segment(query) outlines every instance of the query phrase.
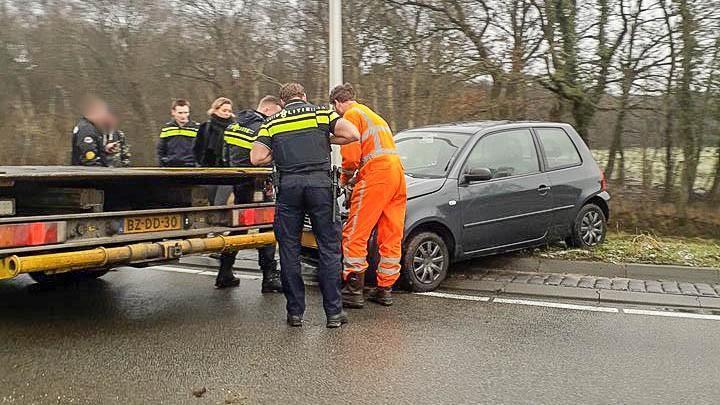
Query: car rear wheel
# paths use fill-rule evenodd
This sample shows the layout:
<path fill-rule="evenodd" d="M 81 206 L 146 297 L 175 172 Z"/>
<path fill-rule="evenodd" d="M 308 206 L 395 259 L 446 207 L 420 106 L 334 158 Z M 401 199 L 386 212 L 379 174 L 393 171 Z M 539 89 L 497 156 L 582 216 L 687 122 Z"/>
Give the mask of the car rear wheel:
<path fill-rule="evenodd" d="M 581 248 L 592 248 L 604 242 L 607 232 L 607 226 L 605 214 L 600 207 L 594 204 L 587 204 L 579 211 L 573 224 L 572 230 L 572 234 L 569 239 L 569 244 L 574 247 Z"/>
<path fill-rule="evenodd" d="M 86 270 L 71 272 L 52 274 L 44 272 L 33 272 L 27 274 L 36 282 L 42 284 L 58 284 L 69 283 L 84 280 L 100 278 L 109 272 L 109 269 L 99 269 L 97 270 Z"/>
<path fill-rule="evenodd" d="M 402 285 L 411 291 L 420 292 L 426 292 L 435 290 L 446 277 L 448 272 L 450 261 L 450 257 L 447 245 L 444 240 L 440 236 L 433 232 L 422 232 L 412 236 L 406 246 L 403 259 Z"/>

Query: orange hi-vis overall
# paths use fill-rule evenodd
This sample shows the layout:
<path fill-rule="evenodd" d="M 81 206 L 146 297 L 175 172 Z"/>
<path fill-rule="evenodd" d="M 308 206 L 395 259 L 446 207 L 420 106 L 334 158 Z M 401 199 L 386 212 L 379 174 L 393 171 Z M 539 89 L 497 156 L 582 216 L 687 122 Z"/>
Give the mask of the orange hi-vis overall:
<path fill-rule="evenodd" d="M 406 187 L 401 160 L 397 153 L 391 130 L 385 120 L 365 105 L 356 103 L 342 116 L 357 127 L 361 135 L 359 142 L 344 145 L 341 149 L 343 159 L 342 181 L 347 182 L 354 173 L 355 186 L 352 194 L 348 219 L 343 229 L 343 279 L 353 272 L 364 272 L 367 268 L 367 243 L 373 229 L 377 226 L 377 239 L 379 247 L 380 260 L 377 272 L 377 283 L 379 287 L 391 287 L 398 279 L 401 267 L 401 249 L 406 208 Z"/>

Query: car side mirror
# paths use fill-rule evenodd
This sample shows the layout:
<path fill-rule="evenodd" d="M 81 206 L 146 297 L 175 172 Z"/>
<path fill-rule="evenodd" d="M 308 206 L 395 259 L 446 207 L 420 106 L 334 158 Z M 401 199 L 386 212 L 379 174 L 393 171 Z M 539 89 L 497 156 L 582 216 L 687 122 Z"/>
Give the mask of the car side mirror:
<path fill-rule="evenodd" d="M 474 168 L 472 169 L 468 169 L 464 175 L 464 181 L 467 183 L 479 181 L 484 181 L 491 180 L 493 177 L 492 172 L 487 168 Z"/>

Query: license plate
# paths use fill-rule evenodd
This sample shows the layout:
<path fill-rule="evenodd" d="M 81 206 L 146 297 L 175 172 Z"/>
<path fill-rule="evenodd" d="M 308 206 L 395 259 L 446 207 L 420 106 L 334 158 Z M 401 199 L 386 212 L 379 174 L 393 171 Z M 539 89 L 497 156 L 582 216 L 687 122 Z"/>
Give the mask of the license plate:
<path fill-rule="evenodd" d="M 302 233 L 301 240 L 301 244 L 303 247 L 316 248 L 318 247 L 316 239 L 313 233 L 311 232 L 305 231 Z"/>
<path fill-rule="evenodd" d="M 157 216 L 152 216 L 130 217 L 124 219 L 124 234 L 150 232 L 172 230 L 181 230 L 181 215 L 159 215 Z"/>

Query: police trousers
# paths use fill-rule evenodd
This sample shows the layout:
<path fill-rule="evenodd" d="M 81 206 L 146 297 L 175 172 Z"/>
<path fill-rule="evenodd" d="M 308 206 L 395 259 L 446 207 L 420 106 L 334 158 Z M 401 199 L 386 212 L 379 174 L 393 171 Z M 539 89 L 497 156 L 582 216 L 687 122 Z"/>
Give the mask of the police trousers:
<path fill-rule="evenodd" d="M 318 245 L 319 261 L 317 274 L 320 290 L 323 297 L 323 307 L 327 316 L 335 315 L 341 312 L 342 306 L 340 289 L 341 283 L 341 231 L 339 221 L 333 221 L 333 207 L 336 203 L 333 197 L 331 180 L 327 172 L 315 172 L 303 174 L 282 174 L 279 182 L 276 203 L 276 211 L 274 230 L 279 246 L 282 285 L 287 302 L 287 311 L 289 315 L 302 315 L 305 310 L 305 290 L 301 272 L 300 254 L 301 250 L 301 237 L 305 215 L 309 216 Z"/>
<path fill-rule="evenodd" d="M 220 206 L 232 203 L 240 204 L 253 202 L 255 190 L 255 178 L 240 178 L 237 185 L 232 186 L 226 185 L 214 186 L 215 192 L 213 205 Z M 258 253 L 258 263 L 261 270 L 265 274 L 276 270 L 277 266 L 277 262 L 275 259 L 276 245 L 269 245 L 257 249 Z M 220 277 L 230 278 L 233 276 L 232 271 L 233 266 L 236 260 L 237 251 L 230 251 L 221 253 Z M 234 201 L 230 201 L 231 193 L 234 197 Z M 265 198 L 265 203 L 273 200 Z"/>

